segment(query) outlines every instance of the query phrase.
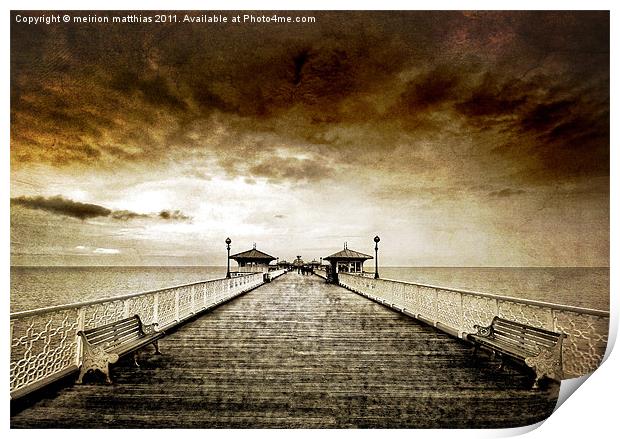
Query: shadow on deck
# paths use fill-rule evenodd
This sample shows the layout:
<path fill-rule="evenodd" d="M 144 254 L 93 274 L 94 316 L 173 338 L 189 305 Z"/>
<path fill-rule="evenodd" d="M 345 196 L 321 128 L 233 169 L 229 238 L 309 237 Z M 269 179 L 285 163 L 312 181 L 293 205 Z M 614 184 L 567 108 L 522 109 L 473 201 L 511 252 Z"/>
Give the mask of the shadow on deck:
<path fill-rule="evenodd" d="M 496 362 L 472 358 L 468 344 L 337 286 L 325 284 L 321 278 L 290 273 L 271 283 L 256 289 L 183 326 L 160 341 L 161 356 L 154 356 L 151 346 L 140 353 L 138 369 L 128 357 L 111 367 L 114 385 L 73 385 L 58 390 L 12 412 L 11 428 L 115 428 L 258 428 L 267 427 L 328 428 L 375 427 L 398 428 L 501 428 L 532 424 L 549 416 L 555 405 L 559 388 L 556 384 L 541 390 L 530 390 L 532 377 L 522 370 L 508 366 L 502 371 L 495 371 Z"/>

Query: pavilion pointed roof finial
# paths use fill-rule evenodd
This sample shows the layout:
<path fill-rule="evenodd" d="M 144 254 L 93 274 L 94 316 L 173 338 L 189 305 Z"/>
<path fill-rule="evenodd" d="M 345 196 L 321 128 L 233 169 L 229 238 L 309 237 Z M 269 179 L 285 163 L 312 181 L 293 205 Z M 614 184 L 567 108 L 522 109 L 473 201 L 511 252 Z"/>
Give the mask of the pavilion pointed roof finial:
<path fill-rule="evenodd" d="M 253 249 L 256 249 L 256 243 L 253 243 Z"/>

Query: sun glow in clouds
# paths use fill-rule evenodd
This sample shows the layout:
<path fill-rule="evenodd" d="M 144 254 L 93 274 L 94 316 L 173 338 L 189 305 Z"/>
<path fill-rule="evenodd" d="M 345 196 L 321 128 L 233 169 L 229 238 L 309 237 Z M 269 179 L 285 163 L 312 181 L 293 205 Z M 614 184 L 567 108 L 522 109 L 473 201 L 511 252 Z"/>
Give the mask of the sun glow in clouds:
<path fill-rule="evenodd" d="M 93 251 L 93 253 L 100 254 L 119 254 L 120 252 L 121 251 L 117 249 L 103 248 L 95 248 Z"/>

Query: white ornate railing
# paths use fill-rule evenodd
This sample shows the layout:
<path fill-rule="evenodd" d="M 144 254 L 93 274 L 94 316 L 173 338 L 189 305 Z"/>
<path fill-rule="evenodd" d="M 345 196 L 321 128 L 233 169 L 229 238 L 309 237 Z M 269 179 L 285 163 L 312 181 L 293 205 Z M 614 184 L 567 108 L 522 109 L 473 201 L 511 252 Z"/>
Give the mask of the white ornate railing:
<path fill-rule="evenodd" d="M 574 378 L 593 372 L 603 360 L 607 344 L 609 325 L 609 312 L 489 294 L 386 279 L 376 279 L 343 273 L 339 273 L 339 284 L 346 288 L 382 303 L 458 337 L 466 338 L 467 334 L 475 332 L 473 325 L 489 326 L 494 316 L 498 316 L 532 326 L 563 333 L 568 336 L 563 343 L 563 368 L 564 378 Z"/>
<path fill-rule="evenodd" d="M 273 270 L 268 272 L 267 275 L 268 275 L 270 280 L 272 280 L 286 273 L 286 270 L 284 269 L 276 269 L 278 270 Z"/>
<path fill-rule="evenodd" d="M 11 343 L 10 382 L 11 398 L 18 397 L 67 375 L 77 369 L 81 363 L 81 343 L 76 331 L 98 327 L 137 314 L 145 324 L 157 323 L 159 331 L 170 328 L 197 314 L 258 286 L 264 283 L 263 272 L 229 279 L 218 279 L 158 290 L 75 304 L 58 306 L 10 314 Z"/>

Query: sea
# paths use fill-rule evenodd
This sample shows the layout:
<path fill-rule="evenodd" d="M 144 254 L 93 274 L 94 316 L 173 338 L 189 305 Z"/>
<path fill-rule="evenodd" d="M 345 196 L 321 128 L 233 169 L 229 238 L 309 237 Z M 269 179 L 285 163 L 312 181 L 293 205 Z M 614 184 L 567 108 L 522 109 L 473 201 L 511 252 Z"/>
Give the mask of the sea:
<path fill-rule="evenodd" d="M 13 266 L 11 270 L 10 287 L 10 310 L 15 312 L 106 298 L 147 291 L 225 277 L 227 267 L 211 266 L 116 266 L 60 267 L 56 266 L 38 267 Z M 610 271 L 607 267 L 393 267 L 379 267 L 379 273 L 382 278 L 481 292 L 609 311 Z"/>

